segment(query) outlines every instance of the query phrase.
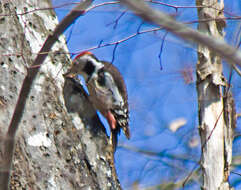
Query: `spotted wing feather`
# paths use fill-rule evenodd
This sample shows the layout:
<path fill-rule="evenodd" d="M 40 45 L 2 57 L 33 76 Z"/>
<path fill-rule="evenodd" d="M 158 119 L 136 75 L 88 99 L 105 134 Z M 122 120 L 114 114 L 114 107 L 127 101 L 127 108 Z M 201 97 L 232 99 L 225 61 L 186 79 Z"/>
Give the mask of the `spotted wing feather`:
<path fill-rule="evenodd" d="M 115 92 L 115 90 L 112 90 L 113 92 L 114 103 L 112 109 L 111 107 L 111 112 L 112 112 L 117 121 L 117 128 L 122 129 L 125 135 L 128 139 L 130 138 L 129 119 L 128 100 L 127 92 L 125 84 L 123 79 L 120 73 L 117 68 L 112 65 L 111 63 L 105 62 L 103 61 L 105 70 L 110 73 L 110 76 L 114 76 L 113 78 L 114 82 L 117 86 L 118 90 L 122 96 L 122 97 L 121 101 L 120 98 Z"/>

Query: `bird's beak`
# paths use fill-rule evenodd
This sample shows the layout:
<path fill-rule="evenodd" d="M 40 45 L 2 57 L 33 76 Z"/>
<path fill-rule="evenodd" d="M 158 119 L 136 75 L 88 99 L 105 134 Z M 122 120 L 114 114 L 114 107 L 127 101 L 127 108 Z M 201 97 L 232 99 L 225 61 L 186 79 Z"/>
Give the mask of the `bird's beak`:
<path fill-rule="evenodd" d="M 77 75 L 70 72 L 68 72 L 62 75 L 67 78 L 73 78 Z"/>

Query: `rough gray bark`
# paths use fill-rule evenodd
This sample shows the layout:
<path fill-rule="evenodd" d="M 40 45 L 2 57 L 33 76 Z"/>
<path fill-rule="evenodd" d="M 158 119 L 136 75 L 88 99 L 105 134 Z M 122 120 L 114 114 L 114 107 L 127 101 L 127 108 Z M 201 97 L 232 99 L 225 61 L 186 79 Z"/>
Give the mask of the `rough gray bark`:
<path fill-rule="evenodd" d="M 104 130 L 93 108 L 89 105 L 88 100 L 83 91 L 75 90 L 81 88 L 78 84 L 63 78 L 63 64 L 69 64 L 70 60 L 68 56 L 56 52 L 68 52 L 65 43 L 64 38 L 61 36 L 42 66 L 34 82 L 25 107 L 24 113 L 16 138 L 14 158 L 12 165 L 13 169 L 10 184 L 11 189 L 121 189 L 118 181 L 115 175 L 115 170 L 106 135 Z M 26 67 L 31 65 L 46 38 L 53 30 L 57 24 L 57 19 L 54 12 L 50 10 L 40 11 L 34 11 L 28 14 L 18 15 L 21 13 L 38 8 L 52 7 L 49 1 L 37 1 L 31 0 L 27 2 L 17 0 L 15 1 L 6 1 L 0 2 L 0 104 L 0 132 L 1 136 L 0 169 L 4 170 L 3 150 L 2 150 L 6 132 L 8 128 L 16 103 L 20 88 L 27 71 Z M 89 115 L 83 115 L 83 110 L 79 107 L 71 107 L 72 98 L 73 96 L 79 100 L 91 110 Z"/>
<path fill-rule="evenodd" d="M 202 190 L 228 190 L 232 188 L 229 185 L 228 180 L 232 155 L 232 146 L 233 132 L 232 130 L 235 122 L 232 121 L 233 103 L 229 102 L 232 98 L 231 94 L 229 91 L 223 94 L 223 88 L 227 85 L 222 74 L 222 60 L 215 52 L 211 51 L 206 47 L 200 44 L 198 46 L 198 60 L 196 72 L 197 72 L 197 87 L 199 111 L 199 130 L 201 138 L 202 150 L 201 163 L 201 167 L 203 171 L 203 183 Z M 196 0 L 196 6 L 211 6 L 216 8 L 217 10 L 209 8 L 198 8 L 198 15 L 200 20 L 214 18 L 223 17 L 222 11 L 224 7 L 223 0 L 219 1 L 215 0 Z M 199 31 L 215 37 L 219 39 L 223 39 L 223 29 L 225 26 L 225 20 L 215 21 L 204 22 L 200 22 L 198 26 Z"/>

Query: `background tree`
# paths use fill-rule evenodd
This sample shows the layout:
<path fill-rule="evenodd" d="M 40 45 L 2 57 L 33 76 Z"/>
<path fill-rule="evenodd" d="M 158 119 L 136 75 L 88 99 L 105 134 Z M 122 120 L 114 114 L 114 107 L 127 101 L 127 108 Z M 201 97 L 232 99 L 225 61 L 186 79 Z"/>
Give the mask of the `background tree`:
<path fill-rule="evenodd" d="M 230 168 L 232 157 L 232 152 L 233 130 L 236 124 L 235 106 L 233 101 L 232 94 L 230 91 L 230 83 L 227 82 L 223 75 L 222 64 L 222 60 L 216 53 L 211 51 L 206 47 L 202 45 L 198 45 L 198 59 L 196 72 L 197 74 L 197 82 L 196 82 L 198 94 L 199 114 L 199 130 L 201 138 L 202 151 L 201 160 L 201 164 L 203 175 L 203 189 L 230 189 L 228 179 L 230 172 Z M 213 36 L 217 39 L 223 39 L 224 34 L 223 29 L 226 25 L 225 18 L 223 12 L 219 11 L 224 9 L 224 1 L 215 1 L 205 0 L 203 1 L 196 1 L 197 6 L 202 7 L 213 6 L 213 9 L 205 8 L 198 8 L 198 12 L 199 20 L 203 20 L 213 18 L 213 19 L 218 18 L 220 19 L 207 22 L 200 22 L 198 26 L 199 31 L 209 35 Z"/>

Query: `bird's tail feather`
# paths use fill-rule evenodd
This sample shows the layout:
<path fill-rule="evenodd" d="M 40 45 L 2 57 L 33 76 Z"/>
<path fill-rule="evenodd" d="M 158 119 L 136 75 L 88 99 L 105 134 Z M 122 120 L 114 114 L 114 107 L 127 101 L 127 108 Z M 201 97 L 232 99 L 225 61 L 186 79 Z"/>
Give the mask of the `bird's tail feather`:
<path fill-rule="evenodd" d="M 114 153 L 115 152 L 118 144 L 118 136 L 120 132 L 120 127 L 119 129 L 117 128 L 115 129 L 111 129 L 111 133 L 110 137 L 113 149 Z"/>

